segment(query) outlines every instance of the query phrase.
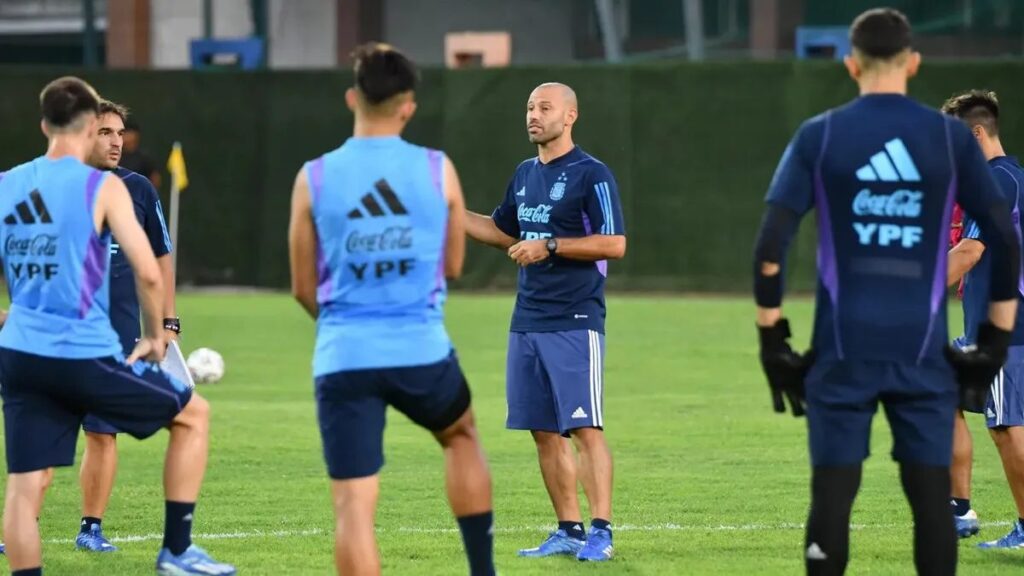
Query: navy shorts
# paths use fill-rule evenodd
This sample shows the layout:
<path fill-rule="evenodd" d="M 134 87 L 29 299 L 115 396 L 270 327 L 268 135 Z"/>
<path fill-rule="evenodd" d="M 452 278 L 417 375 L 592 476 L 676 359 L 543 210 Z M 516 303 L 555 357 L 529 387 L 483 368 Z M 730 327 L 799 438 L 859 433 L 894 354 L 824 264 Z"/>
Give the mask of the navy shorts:
<path fill-rule="evenodd" d="M 112 275 L 110 283 L 110 318 L 112 326 L 119 337 L 122 347 L 126 355 L 130 354 L 141 335 L 140 310 L 131 269 L 120 273 L 128 275 L 116 278 Z M 92 414 L 87 414 L 84 419 L 82 427 L 86 432 L 100 434 L 116 434 L 122 432 L 118 428 Z"/>
<path fill-rule="evenodd" d="M 901 463 L 948 467 L 951 460 L 954 416 L 959 400 L 958 388 L 951 368 L 945 360 L 934 360 L 915 365 L 888 362 L 840 361 L 814 364 L 806 381 L 807 412 L 812 466 L 858 466 L 869 454 L 871 423 L 879 402 L 883 405 L 893 436 L 892 458 Z"/>
<path fill-rule="evenodd" d="M 991 385 L 985 408 L 986 423 L 989 428 L 997 428 L 1013 426 L 1024 426 L 1024 346 L 1014 346 L 1009 349 L 1006 363 Z"/>
<path fill-rule="evenodd" d="M 571 430 L 589 427 L 603 429 L 603 373 L 604 335 L 592 330 L 576 330 L 557 332 L 510 332 L 507 359 L 506 393 L 508 409 L 506 427 L 510 429 L 555 432 L 568 436 Z"/>
<path fill-rule="evenodd" d="M 7 465 L 9 473 L 24 473 L 56 466 L 73 465 L 78 430 L 86 413 L 94 414 L 117 428 L 137 438 L 146 438 L 169 424 L 190 400 L 192 393 L 188 387 L 165 374 L 154 364 L 138 362 L 130 366 L 115 357 L 79 360 L 51 358 L 0 348 L 0 394 L 3 404 Z"/>
<path fill-rule="evenodd" d="M 449 357 L 434 364 L 421 366 L 341 371 L 317 377 L 315 381 L 318 420 L 322 439 L 324 456 L 330 477 L 337 480 L 364 477 L 376 474 L 384 464 L 383 441 L 387 406 L 393 406 L 417 424 L 433 432 L 442 431 L 456 422 L 470 406 L 470 391 L 454 351 Z"/>

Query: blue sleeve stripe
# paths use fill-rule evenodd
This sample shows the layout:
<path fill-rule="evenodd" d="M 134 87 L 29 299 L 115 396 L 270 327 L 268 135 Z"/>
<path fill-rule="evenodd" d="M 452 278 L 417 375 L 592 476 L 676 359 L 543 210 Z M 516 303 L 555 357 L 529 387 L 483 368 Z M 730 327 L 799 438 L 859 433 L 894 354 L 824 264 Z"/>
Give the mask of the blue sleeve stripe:
<path fill-rule="evenodd" d="M 973 220 L 965 230 L 964 237 L 976 240 L 981 238 L 980 230 L 977 224 Z"/>
<path fill-rule="evenodd" d="M 165 245 L 167 252 L 172 252 L 172 245 L 168 230 L 163 213 L 162 205 L 159 199 L 156 199 L 154 208 L 161 228 Z"/>
<path fill-rule="evenodd" d="M 594 185 L 595 193 L 598 200 L 602 215 L 602 225 L 600 229 L 600 234 L 607 234 L 608 225 L 609 223 L 607 206 L 606 206 L 603 194 L 603 181 Z"/>
<path fill-rule="evenodd" d="M 602 213 L 603 221 L 600 231 L 601 234 L 614 234 L 614 219 L 611 208 L 610 198 L 608 194 L 608 187 L 607 182 L 599 182 L 594 187 Z"/>
<path fill-rule="evenodd" d="M 604 195 L 604 199 L 607 210 L 609 224 L 607 233 L 613 235 L 617 233 L 617 225 L 615 221 L 615 215 L 611 198 L 611 193 L 609 184 L 606 182 L 603 183 Z"/>

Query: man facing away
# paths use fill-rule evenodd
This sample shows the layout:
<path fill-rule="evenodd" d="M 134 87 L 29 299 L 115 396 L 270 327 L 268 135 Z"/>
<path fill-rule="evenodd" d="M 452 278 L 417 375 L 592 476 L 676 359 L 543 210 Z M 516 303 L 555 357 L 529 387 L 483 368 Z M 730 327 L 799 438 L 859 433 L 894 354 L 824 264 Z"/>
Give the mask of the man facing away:
<path fill-rule="evenodd" d="M 784 396 L 788 396 L 795 414 L 802 414 L 806 399 L 812 469 L 811 506 L 806 530 L 805 559 L 808 575 L 843 574 L 848 561 L 849 520 L 868 450 L 871 423 L 879 402 L 884 406 L 894 437 L 892 456 L 899 464 L 902 486 L 913 513 L 915 564 L 919 574 L 938 576 L 955 574 L 957 557 L 956 538 L 948 503 L 954 414 L 958 399 L 956 380 L 968 391 L 987 386 L 1005 359 L 1016 315 L 1020 249 L 1007 207 L 975 141 L 963 123 L 906 98 L 908 78 L 917 73 L 921 55 L 911 50 L 909 21 L 895 9 L 874 9 L 861 14 L 850 27 L 853 54 L 844 61 L 861 94 L 856 100 L 804 122 L 786 150 L 767 193 L 768 206 L 755 249 L 754 276 L 762 364 L 771 386 L 776 411 L 785 411 Z M 981 318 L 975 350 L 963 352 L 948 347 L 945 300 L 948 228 L 955 200 L 990 239 L 993 262 L 988 319 Z M 781 312 L 784 253 L 803 215 L 815 209 L 819 238 L 818 266 L 819 276 L 812 354 L 801 358 L 788 345 L 789 327 Z"/>
<path fill-rule="evenodd" d="M 334 502 L 336 567 L 340 574 L 373 576 L 380 573 L 374 518 L 378 498 L 386 408 L 390 405 L 433 434 L 444 451 L 448 499 L 462 534 L 471 576 L 494 576 L 491 480 L 474 422 L 469 388 L 444 325 L 445 279 L 460 276 L 465 253 L 464 202 L 455 166 L 442 152 L 409 144 L 399 136 L 415 111 L 414 92 L 419 74 L 410 60 L 389 45 L 368 44 L 354 53 L 356 86 L 346 91 L 346 103 L 355 114 L 354 136 L 338 148 L 306 164 L 297 175 L 293 190 L 289 243 L 293 295 L 318 324 L 313 364 L 319 424 Z"/>

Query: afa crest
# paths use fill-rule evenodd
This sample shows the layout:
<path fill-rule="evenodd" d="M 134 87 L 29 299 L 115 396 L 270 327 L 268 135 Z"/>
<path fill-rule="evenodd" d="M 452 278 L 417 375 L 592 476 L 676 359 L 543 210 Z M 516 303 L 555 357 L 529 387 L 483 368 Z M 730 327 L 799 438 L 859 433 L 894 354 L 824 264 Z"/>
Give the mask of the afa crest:
<path fill-rule="evenodd" d="M 558 201 L 564 197 L 567 178 L 566 173 L 562 172 L 550 190 L 549 196 L 552 201 Z"/>

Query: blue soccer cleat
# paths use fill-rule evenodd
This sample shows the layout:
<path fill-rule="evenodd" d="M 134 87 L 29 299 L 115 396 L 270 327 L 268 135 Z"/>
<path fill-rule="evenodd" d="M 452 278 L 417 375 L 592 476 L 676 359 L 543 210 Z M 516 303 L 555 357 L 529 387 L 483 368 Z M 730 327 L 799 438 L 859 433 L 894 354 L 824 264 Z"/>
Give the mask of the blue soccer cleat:
<path fill-rule="evenodd" d="M 233 576 L 237 573 L 235 567 L 231 565 L 217 562 L 208 555 L 206 551 L 193 544 L 180 555 L 176 556 L 171 553 L 169 549 L 162 549 L 158 557 L 156 565 L 156 572 L 158 576 L 183 576 L 196 575 L 219 576 Z"/>
<path fill-rule="evenodd" d="M 576 555 L 584 548 L 585 541 L 575 538 L 569 536 L 565 530 L 560 529 L 550 533 L 548 538 L 539 546 L 535 548 L 524 549 L 518 550 L 518 555 L 522 557 L 545 557 L 559 555 Z"/>
<path fill-rule="evenodd" d="M 979 519 L 976 513 L 973 509 L 961 516 L 954 515 L 955 526 L 956 532 L 959 538 L 968 538 L 977 534 L 980 529 Z"/>
<path fill-rule="evenodd" d="M 89 532 L 80 532 L 76 538 L 75 543 L 77 550 L 97 552 L 113 552 L 119 549 L 110 543 L 104 536 L 100 525 L 96 524 L 92 524 L 89 528 Z"/>
<path fill-rule="evenodd" d="M 612 534 L 610 530 L 591 527 L 588 534 L 585 546 L 577 552 L 577 559 L 581 561 L 606 561 L 612 559 L 614 552 L 612 542 Z"/>
<path fill-rule="evenodd" d="M 5 555 L 5 545 L 2 543 L 0 543 L 0 555 Z"/>
<path fill-rule="evenodd" d="M 1019 520 L 1014 523 L 1012 530 L 1006 536 L 994 541 L 980 543 L 978 547 L 984 549 L 1024 549 L 1024 525 Z"/>

